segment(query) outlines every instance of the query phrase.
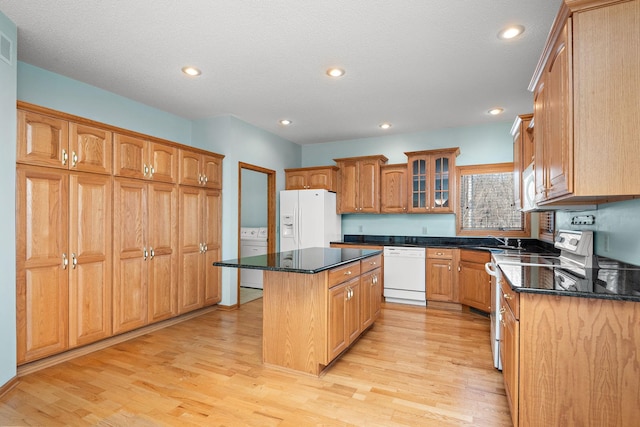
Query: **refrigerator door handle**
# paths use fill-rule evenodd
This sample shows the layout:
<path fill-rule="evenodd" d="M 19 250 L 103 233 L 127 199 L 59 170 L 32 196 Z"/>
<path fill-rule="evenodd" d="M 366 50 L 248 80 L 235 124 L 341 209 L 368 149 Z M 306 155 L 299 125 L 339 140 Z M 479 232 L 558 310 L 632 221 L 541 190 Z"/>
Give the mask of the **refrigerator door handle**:
<path fill-rule="evenodd" d="M 297 221 L 298 227 L 298 249 L 300 249 L 302 245 L 302 240 L 303 236 L 301 234 L 303 229 L 302 224 L 302 216 L 303 218 L 302 211 L 302 207 L 298 207 L 298 217 Z"/>
<path fill-rule="evenodd" d="M 295 247 L 298 248 L 299 245 L 298 240 L 298 232 L 299 232 L 298 228 L 299 216 L 298 209 L 298 205 L 296 204 L 294 205 L 293 226 L 293 239 Z"/>

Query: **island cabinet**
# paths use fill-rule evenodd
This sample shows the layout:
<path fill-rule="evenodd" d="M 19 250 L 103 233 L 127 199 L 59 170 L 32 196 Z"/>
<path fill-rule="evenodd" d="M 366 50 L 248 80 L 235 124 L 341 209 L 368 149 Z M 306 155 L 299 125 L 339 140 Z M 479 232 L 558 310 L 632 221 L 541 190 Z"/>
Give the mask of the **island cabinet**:
<path fill-rule="evenodd" d="M 263 316 L 263 360 L 265 364 L 319 376 L 323 370 L 352 344 L 371 326 L 380 314 L 381 256 L 377 254 L 366 258 L 313 274 L 268 270 L 264 270 Z"/>
<path fill-rule="evenodd" d="M 455 209 L 456 186 L 455 181 L 455 159 L 460 153 L 459 147 L 449 149 L 406 152 L 408 160 L 408 178 L 407 182 L 408 208 L 408 213 L 452 213 Z"/>
<path fill-rule="evenodd" d="M 501 286 L 501 339 L 500 343 L 505 389 L 515 427 L 527 427 L 557 425 L 588 426 L 634 426 L 640 416 L 638 401 L 640 390 L 638 375 L 640 338 L 637 333 L 637 326 L 640 319 L 640 304 L 635 301 L 562 296 L 514 291 L 504 280 Z"/>
<path fill-rule="evenodd" d="M 380 213 L 380 167 L 389 160 L 383 155 L 375 155 L 361 157 L 334 159 L 339 168 L 339 187 L 337 205 L 338 213 Z"/>
<path fill-rule="evenodd" d="M 533 152 L 534 148 L 533 129 L 533 114 L 528 114 L 524 115 L 519 115 L 514 122 L 511 130 L 511 134 L 513 138 L 513 165 L 514 187 L 514 203 L 520 209 L 522 209 L 522 204 L 523 186 L 522 173 L 527 167 L 533 163 Z"/>
<path fill-rule="evenodd" d="M 338 188 L 338 166 L 322 166 L 320 167 L 311 167 L 291 169 L 285 169 L 285 190 L 316 189 L 325 189 L 329 191 L 336 192 Z"/>
<path fill-rule="evenodd" d="M 407 164 L 386 164 L 381 166 L 380 175 L 381 184 L 380 197 L 381 213 L 407 213 L 408 200 L 407 193 Z"/>
<path fill-rule="evenodd" d="M 460 303 L 477 309 L 483 312 L 490 312 L 491 306 L 491 279 L 485 268 L 485 264 L 490 261 L 490 253 L 482 251 L 460 249 L 459 254 L 460 260 L 458 266 L 458 277 L 459 299 Z"/>
<path fill-rule="evenodd" d="M 534 94 L 534 126 L 536 202 L 543 205 L 575 203 L 596 203 L 627 198 L 640 194 L 640 170 L 637 166 L 637 160 L 640 156 L 640 146 L 637 142 L 638 128 L 637 106 L 640 101 L 640 56 L 637 51 L 640 38 L 640 1 L 564 0 L 557 16 L 529 87 Z M 625 171 L 622 173 L 594 173 L 594 171 Z"/>
<path fill-rule="evenodd" d="M 458 294 L 457 283 L 455 275 L 455 260 L 458 250 L 447 248 L 427 248 L 426 255 L 426 295 L 427 301 L 458 302 Z"/>

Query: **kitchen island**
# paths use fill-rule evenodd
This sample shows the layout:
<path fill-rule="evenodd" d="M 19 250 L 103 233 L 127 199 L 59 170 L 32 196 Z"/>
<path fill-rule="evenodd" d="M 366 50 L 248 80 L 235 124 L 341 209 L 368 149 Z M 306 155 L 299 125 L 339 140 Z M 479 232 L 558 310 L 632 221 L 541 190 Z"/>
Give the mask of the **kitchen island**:
<path fill-rule="evenodd" d="M 382 295 L 381 250 L 373 250 L 322 248 L 309 248 L 217 262 L 213 266 L 264 270 L 263 290 L 263 363 L 269 365 L 319 376 L 327 366 L 354 343 L 373 323 L 379 315 Z"/>

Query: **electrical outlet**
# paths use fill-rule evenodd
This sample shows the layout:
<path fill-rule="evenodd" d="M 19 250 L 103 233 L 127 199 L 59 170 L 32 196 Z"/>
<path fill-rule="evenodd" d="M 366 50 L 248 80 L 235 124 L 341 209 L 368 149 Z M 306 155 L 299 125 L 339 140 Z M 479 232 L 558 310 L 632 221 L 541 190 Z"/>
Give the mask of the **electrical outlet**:
<path fill-rule="evenodd" d="M 604 248 L 603 248 L 605 252 L 609 252 L 610 248 L 609 243 L 609 236 L 608 234 L 604 234 L 603 244 Z"/>
<path fill-rule="evenodd" d="M 424 226 L 422 228 L 422 234 L 425 235 L 427 234 L 427 228 L 428 227 Z"/>
<path fill-rule="evenodd" d="M 363 227 L 364 226 L 360 225 L 358 227 L 358 232 L 363 232 Z"/>

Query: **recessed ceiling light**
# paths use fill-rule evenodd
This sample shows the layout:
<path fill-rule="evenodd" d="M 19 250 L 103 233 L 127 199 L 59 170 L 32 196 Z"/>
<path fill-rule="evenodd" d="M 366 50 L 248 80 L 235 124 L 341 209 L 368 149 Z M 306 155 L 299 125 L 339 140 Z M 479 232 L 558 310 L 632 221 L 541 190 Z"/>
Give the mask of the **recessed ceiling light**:
<path fill-rule="evenodd" d="M 345 73 L 345 71 L 343 69 L 335 67 L 331 68 L 329 68 L 325 73 L 331 77 L 340 77 L 344 75 Z"/>
<path fill-rule="evenodd" d="M 292 124 L 292 121 L 287 119 L 283 119 L 279 120 L 279 123 L 284 126 L 288 126 Z"/>
<path fill-rule="evenodd" d="M 390 128 L 392 126 L 391 123 L 388 123 L 386 122 L 379 125 L 380 128 L 385 130 Z"/>
<path fill-rule="evenodd" d="M 505 110 L 502 108 L 497 107 L 499 108 L 493 108 L 487 111 L 491 115 L 498 115 L 500 114 Z"/>
<path fill-rule="evenodd" d="M 508 39 L 512 39 L 520 35 L 524 32 L 525 28 L 523 26 L 519 25 L 514 25 L 505 28 L 498 33 L 498 38 L 508 40 Z"/>
<path fill-rule="evenodd" d="M 201 75 L 201 70 L 200 70 L 197 68 L 189 66 L 186 66 L 182 68 L 182 72 L 190 76 L 197 76 Z"/>

